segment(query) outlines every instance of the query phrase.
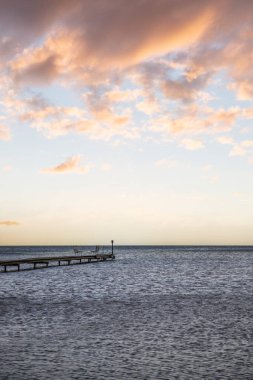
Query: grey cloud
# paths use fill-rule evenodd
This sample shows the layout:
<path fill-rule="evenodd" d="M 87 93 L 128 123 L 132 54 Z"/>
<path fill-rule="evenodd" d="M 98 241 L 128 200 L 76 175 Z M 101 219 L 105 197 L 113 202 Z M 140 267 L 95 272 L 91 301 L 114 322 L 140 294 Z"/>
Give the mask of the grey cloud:
<path fill-rule="evenodd" d="M 40 62 L 35 63 L 22 70 L 18 71 L 16 74 L 16 78 L 15 78 L 18 83 L 35 84 L 45 85 L 49 83 L 50 81 L 56 77 L 58 72 L 56 62 L 55 56 L 51 55 Z"/>

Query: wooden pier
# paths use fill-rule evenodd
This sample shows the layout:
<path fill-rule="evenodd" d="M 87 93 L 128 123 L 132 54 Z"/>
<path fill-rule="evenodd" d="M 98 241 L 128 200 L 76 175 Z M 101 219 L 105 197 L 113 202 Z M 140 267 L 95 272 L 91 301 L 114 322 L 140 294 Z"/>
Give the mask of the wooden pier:
<path fill-rule="evenodd" d="M 11 271 L 18 271 L 32 269 L 39 269 L 64 265 L 83 264 L 94 262 L 99 262 L 109 260 L 114 260 L 115 258 L 113 251 L 113 240 L 112 242 L 112 249 L 111 253 L 105 254 L 101 254 L 100 255 L 98 245 L 95 250 L 90 252 L 94 254 L 82 254 L 82 251 L 74 248 L 75 255 L 66 256 L 61 256 L 39 257 L 9 260 L 0 261 L 0 268 L 2 268 L 2 273 L 7 272 L 11 272 L 6 269 L 11 268 L 15 269 Z"/>
<path fill-rule="evenodd" d="M 91 263 L 92 262 L 97 262 L 116 259 L 113 254 L 99 254 L 97 255 L 92 255 L 70 256 L 43 257 L 12 260 L 0 261 L 0 265 L 3 269 L 2 272 L 8 272 L 8 268 L 12 267 L 16 271 L 31 269 L 36 269 L 55 266 L 61 266 L 62 264 L 66 265 Z M 50 265 L 51 262 L 54 265 Z"/>

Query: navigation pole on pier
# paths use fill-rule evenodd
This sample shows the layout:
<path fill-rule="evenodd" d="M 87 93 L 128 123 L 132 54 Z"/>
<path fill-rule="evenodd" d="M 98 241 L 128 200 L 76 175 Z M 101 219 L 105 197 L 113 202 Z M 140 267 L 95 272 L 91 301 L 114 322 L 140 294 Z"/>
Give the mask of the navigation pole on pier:
<path fill-rule="evenodd" d="M 112 257 L 113 255 L 113 246 L 114 242 L 115 241 L 111 240 L 112 248 Z"/>

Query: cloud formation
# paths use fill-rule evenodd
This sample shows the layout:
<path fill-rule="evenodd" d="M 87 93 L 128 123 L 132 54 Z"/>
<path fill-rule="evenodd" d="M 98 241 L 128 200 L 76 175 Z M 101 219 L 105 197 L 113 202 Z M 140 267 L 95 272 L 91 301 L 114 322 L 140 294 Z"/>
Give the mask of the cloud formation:
<path fill-rule="evenodd" d="M 20 225 L 20 223 L 16 221 L 12 220 L 0 220 L 0 226 L 5 226 L 9 227 L 10 226 L 16 226 Z"/>
<path fill-rule="evenodd" d="M 81 158 L 80 156 L 73 156 L 65 161 L 53 167 L 43 169 L 42 172 L 45 173 L 57 174 L 70 173 L 80 173 L 82 174 L 87 173 L 90 171 L 91 165 L 89 164 L 85 165 L 85 166 L 80 164 Z"/>
<path fill-rule="evenodd" d="M 243 156 L 248 155 L 253 153 L 253 140 L 244 140 L 239 143 L 234 142 L 233 144 L 232 142 L 233 147 L 229 154 L 231 156 Z"/>
<path fill-rule="evenodd" d="M 252 110 L 229 107 L 220 110 L 210 104 L 213 98 L 210 87 L 214 87 L 220 73 L 227 76 L 227 90 L 235 93 L 239 101 L 252 100 L 253 92 L 252 48 L 253 44 L 252 24 L 253 20 L 253 3 L 248 0 L 192 1 L 178 0 L 138 0 L 130 2 L 126 0 L 86 0 L 61 0 L 1 0 L 0 29 L 0 61 L 1 81 L 5 81 L 5 88 L 2 92 L 2 106 L 8 115 L 16 113 L 21 121 L 26 122 L 49 138 L 69 133 L 83 133 L 93 139 L 99 138 L 107 140 L 117 137 L 128 139 L 139 138 L 143 131 L 142 126 L 148 118 L 154 118 L 156 132 L 171 134 L 217 133 L 232 129 L 239 119 L 253 117 Z M 55 82 L 63 88 L 70 87 L 78 91 L 84 107 L 69 107 L 47 103 L 37 105 L 24 99 L 24 91 L 33 88 L 43 88 Z M 1 126 L 0 139 L 10 139 L 9 130 Z M 15 108 L 8 106 L 8 98 L 15 101 Z M 139 126 L 134 120 L 135 112 L 139 113 Z"/>
<path fill-rule="evenodd" d="M 10 140 L 11 136 L 11 135 L 10 131 L 8 127 L 4 125 L 0 125 L 0 140 Z"/>
<path fill-rule="evenodd" d="M 103 68 L 113 67 L 124 68 L 155 56 L 163 55 L 176 49 L 186 47 L 198 41 L 211 24 L 216 11 L 211 2 L 205 1 L 200 3 L 195 0 L 191 2 L 180 1 L 161 1 L 155 2 L 148 0 L 131 2 L 124 0 L 114 1 L 110 0 L 100 1 L 71 1 L 71 7 L 68 1 L 58 2 L 54 1 L 46 6 L 42 7 L 43 1 L 15 0 L 12 5 L 3 10 L 10 13 L 10 19 L 12 16 L 12 25 L 16 22 L 21 31 L 22 38 L 27 37 L 33 33 L 48 36 L 45 40 L 43 47 L 36 47 L 25 52 L 27 63 L 25 74 L 29 78 L 29 71 L 33 75 L 35 68 L 39 73 L 41 66 L 45 74 L 45 63 L 50 57 L 52 61 L 62 58 L 71 67 L 71 71 L 81 70 L 84 62 L 86 67 L 101 68 L 101 62 Z M 19 14 L 22 7 L 28 11 Z M 10 34 L 19 35 L 7 28 Z M 59 64 L 61 74 L 64 68 Z M 17 73 L 20 73 L 19 67 L 16 67 Z M 28 31 L 27 25 L 32 26 Z M 29 61 L 29 56 L 34 58 Z"/>
<path fill-rule="evenodd" d="M 190 138 L 186 138 L 181 140 L 180 145 L 187 149 L 188 150 L 196 150 L 203 149 L 205 147 L 204 143 L 200 140 Z"/>
<path fill-rule="evenodd" d="M 185 2 L 184 0 L 173 1 L 163 0 L 155 2 L 150 0 L 130 2 L 126 0 L 113 1 L 105 0 L 102 4 L 100 0 L 87 1 L 75 0 L 71 2 L 63 1 L 59 2 L 55 1 L 50 2 L 50 6 L 41 1 L 13 0 L 9 6 L 5 5 L 2 10 L 3 29 L 7 34 L 6 38 L 14 37 L 25 39 L 28 46 L 32 35 L 36 37 L 43 37 L 43 42 L 40 46 L 36 44 L 23 51 L 15 58 L 12 67 L 17 77 L 25 81 L 49 81 L 60 75 L 70 74 L 87 80 L 91 75 L 91 69 L 99 74 L 117 69 L 121 70 L 148 60 L 195 46 L 187 72 L 187 78 L 197 82 L 199 87 L 200 76 L 205 72 L 211 71 L 211 64 L 216 69 L 228 64 L 228 59 L 236 55 L 237 59 L 234 64 L 230 62 L 231 72 L 236 77 L 240 77 L 244 68 L 238 57 L 245 55 L 246 49 L 238 43 L 251 37 L 247 28 L 252 20 L 252 3 L 246 0 L 242 1 L 239 8 L 237 0 L 222 0 L 218 2 L 209 0 Z M 188 97 L 193 86 L 191 82 L 185 83 L 169 80 L 165 89 L 170 94 L 177 97 L 182 93 Z M 215 43 L 219 46 L 227 44 L 226 51 L 214 49 Z M 12 19 L 12 25 L 16 24 L 16 28 L 10 29 L 7 24 L 7 19 Z M 240 21 L 244 23 L 244 27 L 242 31 Z M 243 89 L 248 88 L 245 81 Z M 219 27 L 224 34 L 221 36 Z"/>

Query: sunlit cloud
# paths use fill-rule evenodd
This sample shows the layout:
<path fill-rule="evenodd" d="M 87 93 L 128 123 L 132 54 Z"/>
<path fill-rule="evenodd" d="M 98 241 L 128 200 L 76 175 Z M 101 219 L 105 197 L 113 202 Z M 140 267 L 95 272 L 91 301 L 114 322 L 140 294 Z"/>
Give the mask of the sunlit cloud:
<path fill-rule="evenodd" d="M 204 148 L 205 147 L 204 143 L 200 140 L 188 138 L 181 140 L 180 145 L 184 147 L 185 149 L 194 151 L 195 150 L 199 150 Z"/>
<path fill-rule="evenodd" d="M 59 164 L 53 167 L 43 169 L 42 172 L 45 173 L 59 174 L 68 173 L 76 173 L 85 174 L 89 172 L 91 168 L 91 164 L 81 165 L 80 160 L 81 162 L 81 157 L 79 156 L 74 156 Z"/>
<path fill-rule="evenodd" d="M 98 93 L 95 89 L 95 91 L 84 94 L 84 99 L 88 109 L 94 119 L 101 122 L 110 123 L 111 125 L 120 126 L 127 125 L 131 120 L 131 110 L 127 108 L 122 114 L 114 110 L 113 103 L 109 101 L 109 99 L 104 98 L 102 94 Z"/>
<path fill-rule="evenodd" d="M 253 117 L 252 108 L 229 107 L 220 109 L 209 105 L 214 97 L 209 89 L 216 75 L 225 71 L 230 80 L 227 90 L 236 92 L 238 99 L 249 100 L 253 98 L 253 75 L 251 65 L 251 49 L 253 38 L 251 28 L 253 7 L 251 2 L 244 2 L 240 8 L 235 0 L 217 2 L 209 1 L 155 1 L 136 2 L 104 0 L 102 8 L 99 0 L 84 2 L 80 0 L 58 2 L 54 0 L 50 4 L 50 12 L 40 1 L 31 3 L 26 13 L 21 16 L 18 10 L 24 0 L 20 0 L 17 7 L 4 5 L 0 17 L 4 33 L 0 46 L 2 57 L 1 69 L 7 91 L 3 91 L 1 103 L 8 116 L 19 119 L 49 138 L 75 133 L 81 133 L 92 139 L 110 140 L 114 138 L 127 139 L 137 139 L 152 129 L 164 139 L 166 135 L 184 134 L 191 139 L 196 139 L 193 135 L 225 132 L 232 130 L 240 118 L 248 119 Z M 70 107 L 54 104 L 42 98 L 25 98 L 21 90 L 38 86 L 44 88 L 55 81 L 65 88 L 69 86 L 77 91 L 84 102 L 82 107 Z M 0 129 L 0 140 L 10 140 L 10 130 L 2 125 Z M 200 149 L 200 145 L 191 145 L 188 141 L 186 149 Z M 135 110 L 142 112 L 139 120 L 135 121 Z M 10 19 L 15 21 L 11 29 L 8 23 Z M 149 116 L 148 127 L 142 128 Z M 234 148 L 232 155 L 239 152 L 239 148 Z M 127 80 L 131 82 L 131 89 L 126 86 Z"/>
<path fill-rule="evenodd" d="M 138 103 L 137 102 L 136 108 L 147 115 L 152 115 L 158 113 L 160 110 L 160 106 L 157 100 L 149 98 L 145 98 L 144 100 Z"/>
<path fill-rule="evenodd" d="M 11 139 L 11 135 L 10 130 L 7 126 L 3 125 L 0 125 L 0 140 L 4 140 L 6 141 Z"/>
<path fill-rule="evenodd" d="M 69 12 L 68 6 L 59 7 L 56 11 L 61 18 L 62 29 L 55 31 L 51 27 L 49 36 L 45 40 L 43 46 L 32 48 L 24 52 L 24 61 L 21 54 L 13 68 L 17 76 L 29 81 L 36 79 L 36 72 L 41 74 L 45 80 L 50 79 L 53 72 L 55 76 L 68 72 L 81 76 L 84 67 L 87 75 L 90 67 L 100 72 L 106 69 L 117 68 L 121 69 L 135 64 L 152 57 L 163 55 L 175 49 L 186 47 L 198 41 L 211 24 L 216 11 L 214 6 L 209 3 L 186 3 L 181 0 L 177 3 L 161 1 L 157 3 L 149 0 L 141 4 L 137 3 L 130 4 L 125 0 L 121 0 L 115 3 L 110 0 L 104 1 L 102 14 L 100 1 L 88 2 L 79 1 L 72 3 L 72 12 Z M 38 18 L 41 11 L 40 7 L 34 6 L 34 12 Z M 124 7 L 127 12 L 120 12 Z M 115 11 L 118 16 L 115 20 Z M 45 15 L 42 11 L 41 18 Z M 128 27 L 131 20 L 131 28 Z"/>
<path fill-rule="evenodd" d="M 219 136 L 218 138 L 217 136 L 217 140 L 220 144 L 227 145 L 233 145 L 234 143 L 234 139 L 232 137 L 228 136 Z"/>
<path fill-rule="evenodd" d="M 184 135 L 205 134 L 211 134 L 230 131 L 233 127 L 237 119 L 241 114 L 238 109 L 219 110 L 205 106 L 193 105 L 189 107 L 180 107 L 173 113 L 165 113 L 162 115 L 157 117 L 152 121 L 151 130 L 155 131 L 159 133 L 175 135 L 184 134 Z"/>
<path fill-rule="evenodd" d="M 229 154 L 231 156 L 242 156 L 249 155 L 253 150 L 253 140 L 245 140 L 239 143 L 235 143 L 234 142 L 233 147 Z"/>
<path fill-rule="evenodd" d="M 31 127 L 42 133 L 46 137 L 51 139 L 56 137 L 73 133 L 83 134 L 92 139 L 96 139 L 109 140 L 115 136 L 120 136 L 126 139 L 133 139 L 138 138 L 140 133 L 136 127 L 132 125 L 132 114 L 130 109 L 128 108 L 123 111 L 119 112 L 114 109 L 114 104 L 107 99 L 100 102 L 95 93 L 88 93 L 85 98 L 87 103 L 83 108 L 72 106 L 58 106 L 51 103 L 42 97 L 37 95 L 30 97 L 21 99 L 11 93 L 4 97 L 2 103 L 9 114 L 9 118 L 18 116 L 20 121 L 29 123 Z"/>
<path fill-rule="evenodd" d="M 8 226 L 6 227 L 16 226 L 20 225 L 20 222 L 12 220 L 0 220 L 0 226 Z"/>
<path fill-rule="evenodd" d="M 44 104 L 37 108 L 20 98 L 5 94 L 3 104 L 8 112 L 17 113 L 20 119 L 50 138 L 72 133 L 84 133 L 88 138 L 109 140 L 115 136 L 125 139 L 139 138 L 143 132 L 140 126 L 133 121 L 133 105 L 146 116 L 156 117 L 156 131 L 162 133 L 184 133 L 188 134 L 218 132 L 231 130 L 236 123 L 239 117 L 250 118 L 253 110 L 242 110 L 233 107 L 226 109 L 203 108 L 203 102 L 208 103 L 213 97 L 207 90 L 215 74 L 225 69 L 232 79 L 228 89 L 235 91 L 240 99 L 249 99 L 253 98 L 250 50 L 252 39 L 251 26 L 253 5 L 246 1 L 240 8 L 235 0 L 217 2 L 209 1 L 166 1 L 156 2 L 149 0 L 141 3 L 136 2 L 104 0 L 102 9 L 100 1 L 86 2 L 79 0 L 58 2 L 54 0 L 50 4 L 50 11 L 39 2 L 31 3 L 28 12 L 21 15 L 14 6 L 3 6 L 0 18 L 5 34 L 0 46 L 4 63 L 3 75 L 8 73 L 13 89 L 18 83 L 18 89 L 36 86 L 44 87 L 57 80 L 64 87 L 86 88 L 84 94 L 80 94 L 84 100 L 84 108 L 64 107 L 58 105 Z M 121 86 L 127 78 L 132 81 L 132 89 Z M 189 105 L 183 110 L 182 103 L 199 107 L 194 115 Z M 10 135 L 5 131 L 0 131 L 0 139 L 8 139 Z M 15 20 L 14 27 L 10 28 L 7 19 Z M 173 101 L 173 113 L 167 114 Z M 17 2 L 20 7 L 24 0 Z M 222 33 L 218 33 L 222 25 Z M 226 14 L 230 14 L 229 21 Z"/>
<path fill-rule="evenodd" d="M 122 89 L 116 87 L 104 93 L 105 98 L 107 98 L 108 102 L 112 103 L 132 102 L 136 100 L 139 97 L 143 95 L 143 93 L 141 89 L 121 90 Z"/>
<path fill-rule="evenodd" d="M 239 144 L 236 144 L 232 149 L 229 154 L 229 156 L 243 156 L 247 154 L 247 150 Z"/>

